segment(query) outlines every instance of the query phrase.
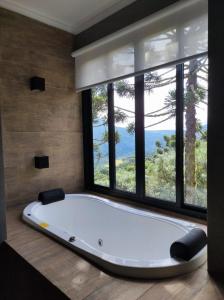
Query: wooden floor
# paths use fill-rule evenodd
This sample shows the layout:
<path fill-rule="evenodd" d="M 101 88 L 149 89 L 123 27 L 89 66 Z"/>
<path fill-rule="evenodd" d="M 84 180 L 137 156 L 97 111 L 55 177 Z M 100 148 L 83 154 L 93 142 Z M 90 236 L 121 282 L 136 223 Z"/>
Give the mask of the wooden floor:
<path fill-rule="evenodd" d="M 193 273 L 176 278 L 163 280 L 138 282 L 124 279 L 116 278 L 106 274 L 68 249 L 44 235 L 36 231 L 21 221 L 21 214 L 23 207 L 19 207 L 9 209 L 7 215 L 8 243 L 21 255 L 52 282 L 72 299 L 79 300 L 83 299 L 88 300 L 147 300 L 145 299 L 160 300 L 178 299 L 185 300 L 215 300 L 224 299 L 224 287 L 208 276 L 206 264 Z"/>

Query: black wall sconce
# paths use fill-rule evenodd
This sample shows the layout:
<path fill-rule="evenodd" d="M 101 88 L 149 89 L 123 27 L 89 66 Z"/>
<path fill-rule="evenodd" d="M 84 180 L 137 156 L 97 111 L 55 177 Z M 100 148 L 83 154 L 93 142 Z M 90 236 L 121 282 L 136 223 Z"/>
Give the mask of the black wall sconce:
<path fill-rule="evenodd" d="M 34 159 L 35 164 L 35 168 L 41 169 L 45 168 L 49 168 L 49 157 L 47 156 L 35 156 Z"/>
<path fill-rule="evenodd" d="M 45 91 L 45 79 L 40 77 L 32 77 L 30 80 L 30 88 L 33 92 L 33 90 L 41 91 Z"/>

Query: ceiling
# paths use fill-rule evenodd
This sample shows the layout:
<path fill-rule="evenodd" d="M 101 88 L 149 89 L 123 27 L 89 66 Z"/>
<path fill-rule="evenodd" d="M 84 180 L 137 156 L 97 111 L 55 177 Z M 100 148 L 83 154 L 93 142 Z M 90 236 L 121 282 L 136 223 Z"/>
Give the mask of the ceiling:
<path fill-rule="evenodd" d="M 72 33 L 76 34 L 88 28 L 117 11 L 121 9 L 136 0 L 0 0 L 0 6 L 40 21 L 47 24 L 61 29 Z"/>

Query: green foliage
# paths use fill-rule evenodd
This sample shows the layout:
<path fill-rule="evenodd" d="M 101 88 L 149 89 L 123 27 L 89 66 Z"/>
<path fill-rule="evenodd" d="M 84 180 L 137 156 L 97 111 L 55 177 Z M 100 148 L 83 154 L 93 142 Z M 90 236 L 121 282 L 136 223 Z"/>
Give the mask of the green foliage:
<path fill-rule="evenodd" d="M 177 200 L 175 188 L 176 176 L 175 168 L 176 160 L 175 146 L 176 148 L 176 135 L 169 136 L 164 135 L 164 143 L 156 141 L 156 149 L 153 154 L 146 156 L 145 161 L 146 187 L 146 195 L 156 198 L 173 201 Z M 190 168 L 194 173 L 196 178 L 195 195 L 196 199 L 195 203 L 199 205 L 206 206 L 207 162 L 207 131 L 203 129 L 202 125 L 197 120 L 196 127 L 196 131 L 191 134 L 198 139 L 190 150 L 195 152 L 195 162 L 196 168 Z M 92 100 L 93 127 L 104 126 L 105 131 L 99 140 L 94 140 L 94 157 L 97 162 L 103 161 L 103 157 L 100 151 L 100 146 L 108 142 L 108 131 L 107 127 L 108 119 L 108 112 L 107 85 L 101 85 L 92 90 L 93 102 Z M 190 71 L 189 64 L 185 63 L 185 78 L 186 86 L 184 96 L 184 110 L 189 119 L 195 120 L 196 116 L 195 112 L 191 115 L 187 112 L 187 108 L 191 103 L 196 108 L 201 103 L 205 103 L 206 91 L 198 82 L 193 86 L 189 78 L 195 75 L 201 69 L 204 74 L 207 72 L 206 62 L 202 58 L 200 62 L 195 63 L 195 69 Z M 135 160 L 132 158 L 125 158 L 116 161 L 116 188 L 131 192 L 135 192 Z M 155 123 L 151 125 L 159 124 L 176 116 L 176 89 L 168 90 L 167 96 L 164 100 L 164 107 L 146 115 L 143 117 L 155 119 Z M 168 85 L 171 82 L 175 82 L 175 78 L 170 75 L 164 77 L 156 72 L 149 72 L 145 74 L 144 90 L 149 93 L 154 91 L 153 89 Z M 94 182 L 103 186 L 109 186 L 109 168 L 108 164 L 97 163 L 94 167 Z M 130 84 L 127 80 L 121 80 L 114 83 L 114 89 L 120 97 L 131 99 L 135 98 L 135 91 L 134 84 Z M 116 123 L 122 123 L 127 122 L 126 129 L 129 134 L 134 134 L 135 130 L 135 121 L 128 122 L 128 110 L 117 107 L 115 107 L 114 115 Z M 117 145 L 120 141 L 119 132 L 115 131 L 115 142 Z M 155 118 L 160 117 L 159 122 Z M 206 74 L 204 80 L 207 81 Z M 189 128 L 186 128 L 189 134 Z"/>
<path fill-rule="evenodd" d="M 146 156 L 145 163 L 146 187 L 146 195 L 155 198 L 167 200 L 174 202 L 176 199 L 176 188 L 175 184 L 176 180 L 175 165 L 176 161 L 175 146 L 175 135 L 169 136 L 165 135 L 164 138 L 165 145 L 163 147 L 160 143 L 156 142 L 157 148 L 153 154 Z M 207 142 L 202 138 L 206 132 L 205 129 L 203 133 L 197 140 L 196 155 L 196 203 L 201 206 L 206 207 L 207 185 Z M 116 161 L 116 188 L 126 191 L 135 192 L 135 181 L 136 183 L 135 174 L 135 160 L 132 158 L 125 158 Z M 104 186 L 109 186 L 109 169 L 107 164 L 103 165 L 95 170 L 95 182 Z"/>
<path fill-rule="evenodd" d="M 196 149 L 196 183 L 195 198 L 196 196 L 195 202 L 197 205 L 206 207 L 207 205 L 207 155 L 207 143 L 205 140 L 201 139 L 199 142 L 199 144 Z"/>
<path fill-rule="evenodd" d="M 122 122 L 123 123 L 127 118 L 126 112 L 125 114 L 121 109 L 116 109 L 114 112 L 114 116 L 115 122 L 120 123 L 118 122 Z"/>
<path fill-rule="evenodd" d="M 158 151 L 162 149 L 157 149 L 158 155 L 151 157 L 146 157 L 145 165 L 146 183 L 146 195 L 155 198 L 167 200 L 171 201 L 175 201 L 175 161 L 175 153 L 174 149 L 170 148 L 170 149 L 166 148 L 166 151 Z"/>
<path fill-rule="evenodd" d="M 204 89 L 198 85 L 196 89 L 194 90 L 190 89 L 186 91 L 184 96 L 185 102 L 185 109 L 186 107 L 190 102 L 191 104 L 193 99 L 194 100 L 194 104 L 196 105 L 201 102 L 201 101 L 205 99 L 206 94 Z"/>
<path fill-rule="evenodd" d="M 126 128 L 128 133 L 131 135 L 134 135 L 135 131 L 135 123 L 134 122 L 130 122 L 127 126 L 127 128 Z"/>
<path fill-rule="evenodd" d="M 115 131 L 115 144 L 118 144 L 120 141 L 120 136 L 118 131 Z"/>
<path fill-rule="evenodd" d="M 126 159 L 116 161 L 116 188 L 121 190 L 131 192 L 135 192 L 135 180 L 136 182 L 135 175 L 135 160 L 131 158 L 124 158 Z"/>
<path fill-rule="evenodd" d="M 106 85 L 101 85 L 92 89 L 92 99 L 93 97 L 94 101 L 92 101 L 92 107 L 93 125 L 98 124 L 99 120 L 106 122 L 108 120 L 104 117 L 103 119 L 102 115 L 107 114 L 108 105 L 107 100 L 107 90 Z"/>
<path fill-rule="evenodd" d="M 135 90 L 133 85 L 131 85 L 126 81 L 128 80 L 122 80 L 115 82 L 114 87 L 114 88 L 119 95 L 121 97 L 125 97 L 134 98 L 135 94 Z"/>
<path fill-rule="evenodd" d="M 161 142 L 160 141 L 156 141 L 155 145 L 156 145 L 157 148 L 161 148 L 162 146 L 161 147 Z"/>
<path fill-rule="evenodd" d="M 95 184 L 96 184 L 107 187 L 109 186 L 109 165 L 107 164 L 105 164 L 101 166 L 98 164 L 97 164 L 94 171 L 94 180 Z"/>

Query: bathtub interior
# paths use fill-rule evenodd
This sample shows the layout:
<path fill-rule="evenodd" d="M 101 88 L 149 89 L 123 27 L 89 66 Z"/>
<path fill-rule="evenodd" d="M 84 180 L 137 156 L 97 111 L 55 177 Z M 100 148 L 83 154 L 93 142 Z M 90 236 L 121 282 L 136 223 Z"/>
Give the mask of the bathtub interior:
<path fill-rule="evenodd" d="M 37 204 L 33 206 L 32 215 L 35 216 L 36 222 L 40 224 L 49 224 L 55 228 L 60 228 L 61 231 L 73 236 L 95 250 L 103 252 L 106 255 L 121 258 L 129 259 L 133 261 L 139 261 L 139 259 L 147 261 L 164 261 L 168 260 L 174 263 L 178 262 L 170 257 L 170 245 L 195 227 L 194 224 L 170 218 L 164 217 L 158 214 L 150 213 L 106 200 L 101 198 L 90 195 L 81 194 L 79 195 L 66 195 L 65 200 L 46 205 Z"/>

